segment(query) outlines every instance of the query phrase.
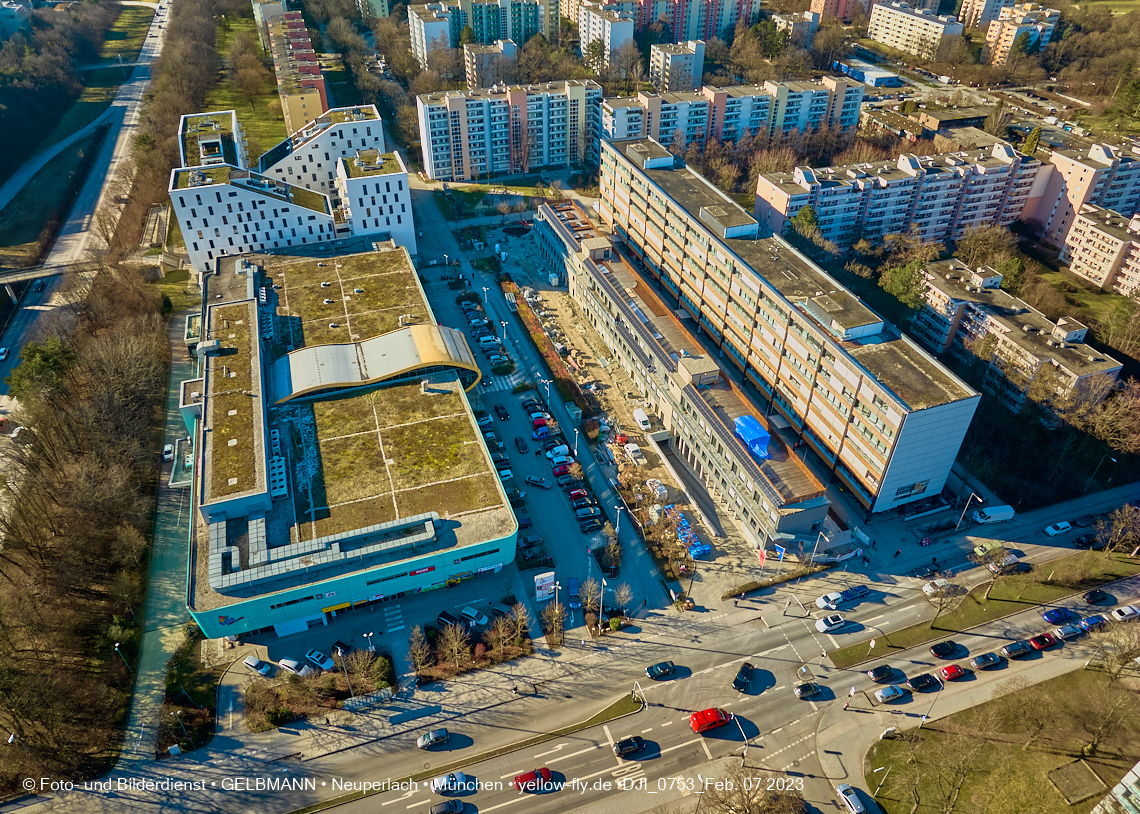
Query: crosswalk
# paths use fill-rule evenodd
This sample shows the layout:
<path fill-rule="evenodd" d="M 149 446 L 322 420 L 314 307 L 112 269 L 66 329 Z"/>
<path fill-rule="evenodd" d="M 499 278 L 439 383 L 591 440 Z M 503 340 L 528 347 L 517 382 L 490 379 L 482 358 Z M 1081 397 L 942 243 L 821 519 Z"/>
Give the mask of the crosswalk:
<path fill-rule="evenodd" d="M 480 389 L 484 392 L 510 392 L 518 384 L 526 380 L 526 376 L 524 371 L 517 367 L 516 370 L 506 376 L 500 376 L 484 375 Z"/>
<path fill-rule="evenodd" d="M 387 633 L 393 633 L 404 629 L 405 627 L 401 608 L 398 603 L 390 603 L 385 605 L 383 610 L 385 619 L 385 629 Z"/>

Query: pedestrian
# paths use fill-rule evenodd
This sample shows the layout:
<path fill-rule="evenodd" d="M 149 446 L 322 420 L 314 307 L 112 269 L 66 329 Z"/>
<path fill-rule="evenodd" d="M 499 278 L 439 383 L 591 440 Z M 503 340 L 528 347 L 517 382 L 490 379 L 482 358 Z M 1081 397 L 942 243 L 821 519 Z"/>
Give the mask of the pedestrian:
<path fill-rule="evenodd" d="M 542 449 L 536 449 L 534 454 L 536 458 L 539 457 L 541 450 Z"/>
<path fill-rule="evenodd" d="M 738 600 L 735 600 L 734 598 L 734 607 L 738 607 Z"/>
<path fill-rule="evenodd" d="M 742 592 L 739 598 L 742 602 L 745 598 L 745 592 Z"/>
<path fill-rule="evenodd" d="M 896 558 L 901 555 L 901 549 L 898 549 L 893 556 Z"/>
<path fill-rule="evenodd" d="M 519 693 L 519 691 L 517 685 L 515 685 L 514 687 L 513 685 L 513 690 L 514 694 L 518 695 Z"/>
<path fill-rule="evenodd" d="M 874 549 L 876 548 L 876 544 L 877 542 L 876 540 L 872 540 L 871 544 L 871 548 Z"/>
<path fill-rule="evenodd" d="M 936 566 L 937 564 L 937 557 L 935 556 L 936 557 L 932 557 L 932 564 Z"/>
<path fill-rule="evenodd" d="M 847 711 L 849 708 L 849 702 L 845 702 L 844 708 L 844 711 Z"/>
<path fill-rule="evenodd" d="M 328 726 L 330 725 L 330 720 L 327 716 L 325 719 L 325 725 Z"/>

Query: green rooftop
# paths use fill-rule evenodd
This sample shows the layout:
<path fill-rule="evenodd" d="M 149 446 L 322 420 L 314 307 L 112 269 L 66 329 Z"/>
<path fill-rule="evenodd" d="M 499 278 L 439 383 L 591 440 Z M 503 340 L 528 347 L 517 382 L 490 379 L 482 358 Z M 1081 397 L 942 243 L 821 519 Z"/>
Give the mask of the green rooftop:
<path fill-rule="evenodd" d="M 209 186 L 215 184 L 231 184 L 286 203 L 290 203 L 328 216 L 331 212 L 327 199 L 323 194 L 234 167 L 222 165 L 215 167 L 200 167 L 178 170 L 175 179 L 175 189 L 185 189 Z"/>
<path fill-rule="evenodd" d="M 261 433 L 256 431 L 260 413 L 254 383 L 254 365 L 258 364 L 257 343 L 252 332 L 255 304 L 249 301 L 210 308 L 210 338 L 219 341 L 221 352 L 207 356 L 209 371 L 209 414 L 206 418 L 206 452 L 210 465 L 204 501 L 209 502 L 258 488 L 262 479 L 258 471 L 255 444 L 260 441 Z"/>
<path fill-rule="evenodd" d="M 358 178 L 403 172 L 404 170 L 394 152 L 380 154 L 378 150 L 363 150 L 358 152 L 354 158 L 341 158 L 345 165 L 349 178 Z"/>
<path fill-rule="evenodd" d="M 187 116 L 183 119 L 181 136 L 184 166 L 198 166 L 205 163 L 222 163 L 235 166 L 239 164 L 238 151 L 233 132 L 234 111 L 223 111 Z"/>

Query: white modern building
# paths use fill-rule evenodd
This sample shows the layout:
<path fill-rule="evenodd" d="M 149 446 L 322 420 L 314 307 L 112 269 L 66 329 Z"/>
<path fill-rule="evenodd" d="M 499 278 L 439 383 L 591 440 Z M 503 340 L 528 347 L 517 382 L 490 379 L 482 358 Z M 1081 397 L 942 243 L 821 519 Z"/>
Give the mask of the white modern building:
<path fill-rule="evenodd" d="M 797 13 L 777 14 L 771 16 L 778 32 L 786 32 L 791 43 L 803 48 L 810 48 L 813 42 L 815 34 L 818 29 L 821 15 L 817 12 L 811 10 Z"/>
<path fill-rule="evenodd" d="M 611 66 L 615 55 L 625 44 L 633 42 L 634 24 L 633 17 L 630 13 L 608 10 L 599 10 L 592 8 L 583 8 L 580 13 L 580 23 L 579 34 L 584 56 L 590 44 L 599 40 L 603 46 L 602 63 L 588 66 L 597 72 Z"/>
<path fill-rule="evenodd" d="M 869 38 L 895 49 L 924 58 L 933 58 L 945 40 L 962 36 L 963 26 L 955 17 L 948 15 L 939 16 L 926 9 L 917 9 L 905 2 L 877 3 L 871 12 L 868 30 Z"/>
<path fill-rule="evenodd" d="M 417 238 L 412 213 L 407 169 L 397 152 L 384 153 L 374 149 L 358 150 L 352 157 L 343 157 L 338 160 L 336 186 L 340 203 L 337 224 L 348 223 L 353 234 L 360 235 L 386 231 L 397 245 L 404 246 L 412 256 L 417 255 Z"/>
<path fill-rule="evenodd" d="M 650 49 L 649 72 L 650 80 L 658 92 L 697 91 L 702 85 L 705 42 L 698 40 L 675 44 L 653 44 Z"/>
<path fill-rule="evenodd" d="M 545 167 L 573 167 L 596 161 L 599 111 L 602 99 L 602 87 L 592 80 L 569 80 L 529 86 L 502 85 L 486 90 L 437 92 L 416 97 L 425 175 L 434 180 L 464 180 L 530 172 Z"/>
<path fill-rule="evenodd" d="M 987 30 L 985 52 L 986 60 L 991 64 L 999 65 L 1007 63 L 1013 54 L 1013 48 L 1024 35 L 1026 53 L 1035 53 L 1044 47 L 1050 40 L 1054 30 L 1060 19 L 1060 11 L 1053 9 L 1045 8 L 1035 3 L 1027 2 L 1001 8 L 998 19 L 991 21 Z"/>
<path fill-rule="evenodd" d="M 390 6 L 388 0 L 355 0 L 356 7 L 362 18 L 366 20 L 369 18 L 387 18 L 390 14 Z"/>

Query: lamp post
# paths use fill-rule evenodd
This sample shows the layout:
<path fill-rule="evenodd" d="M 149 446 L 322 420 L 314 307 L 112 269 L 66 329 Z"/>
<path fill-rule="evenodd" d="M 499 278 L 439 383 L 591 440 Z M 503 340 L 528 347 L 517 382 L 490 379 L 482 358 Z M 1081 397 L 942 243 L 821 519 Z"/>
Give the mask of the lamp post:
<path fill-rule="evenodd" d="M 114 650 L 120 657 L 127 668 L 129 672 L 133 674 L 133 670 L 127 662 L 124 655 L 120 652 L 120 643 L 116 642 L 114 645 Z"/>
<path fill-rule="evenodd" d="M 875 796 L 877 797 L 883 785 L 893 766 L 887 767 L 880 767 L 874 770 L 875 773 L 885 770 L 887 771 L 883 776 L 875 792 Z"/>
<path fill-rule="evenodd" d="M 1101 466 L 1106 458 L 1112 460 L 1114 464 L 1118 461 L 1114 458 L 1109 458 L 1107 451 L 1098 464 L 1082 492 L 1082 494 L 1086 492 L 1095 478 Z"/>
<path fill-rule="evenodd" d="M 615 528 L 615 535 L 620 533 L 620 525 L 621 513 L 626 507 L 619 505 L 614 507 L 617 513 L 617 518 Z"/>
<path fill-rule="evenodd" d="M 818 550 L 818 546 L 820 538 L 827 539 L 830 545 L 830 538 L 825 534 L 821 531 L 818 533 L 816 542 L 814 547 L 812 556 L 811 563 L 814 564 L 815 557 Z"/>
<path fill-rule="evenodd" d="M 341 648 L 337 647 L 336 650 L 337 654 L 340 655 L 340 665 L 346 677 L 346 679 L 350 693 L 350 697 L 354 698 L 355 697 L 353 689 L 351 684 L 351 680 L 347 670 L 346 659 L 346 655 Z"/>
<path fill-rule="evenodd" d="M 503 336 L 504 342 L 507 338 L 507 332 L 508 322 L 504 320 L 500 320 L 500 324 L 502 328 L 503 332 Z"/>
<path fill-rule="evenodd" d="M 189 735 L 188 731 L 181 720 L 181 710 L 177 710 L 170 713 L 176 719 L 190 743 L 193 745 L 193 740 Z"/>
<path fill-rule="evenodd" d="M 744 747 L 742 755 L 742 766 L 744 765 L 747 755 L 749 739 L 743 729 L 739 716 L 734 716 L 734 719 L 738 725 L 744 743 Z"/>
<path fill-rule="evenodd" d="M 546 404 L 548 408 L 550 404 L 550 386 L 553 380 L 544 379 L 540 378 L 540 382 L 545 386 L 546 396 Z"/>
<path fill-rule="evenodd" d="M 576 427 L 574 431 L 575 432 L 574 443 L 574 455 L 576 459 L 578 454 L 577 451 L 577 446 L 579 434 L 579 431 Z"/>
<path fill-rule="evenodd" d="M 978 502 L 982 502 L 982 498 L 972 492 L 963 510 L 955 527 L 956 532 L 957 531 L 972 501 L 976 499 Z"/>
<path fill-rule="evenodd" d="M 372 637 L 374 636 L 374 632 L 369 632 L 361 634 L 369 641 L 369 648 L 370 652 L 375 652 L 374 646 L 372 642 Z"/>

